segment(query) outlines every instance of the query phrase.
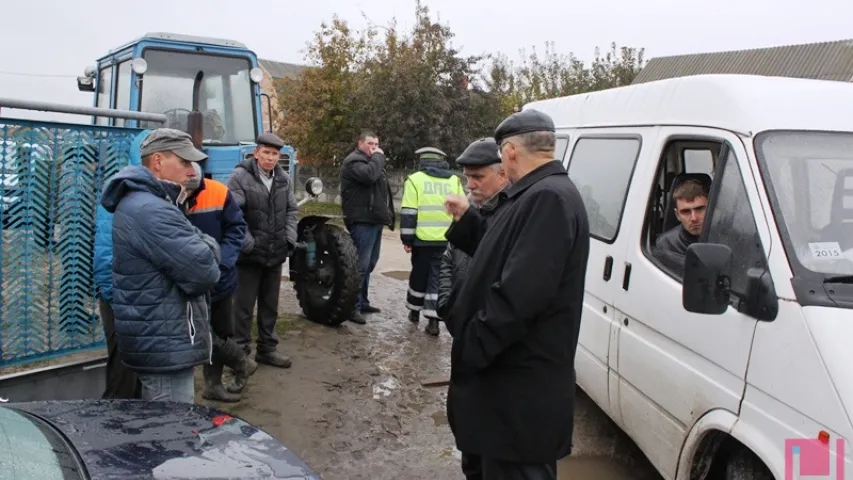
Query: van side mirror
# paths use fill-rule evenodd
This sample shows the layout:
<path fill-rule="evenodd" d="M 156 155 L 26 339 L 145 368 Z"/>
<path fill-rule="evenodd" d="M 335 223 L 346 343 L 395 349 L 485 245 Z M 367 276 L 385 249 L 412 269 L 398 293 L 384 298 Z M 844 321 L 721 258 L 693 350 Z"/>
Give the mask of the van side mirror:
<path fill-rule="evenodd" d="M 720 244 L 704 243 L 694 243 L 688 247 L 685 260 L 682 293 L 682 304 L 687 312 L 718 315 L 724 313 L 729 305 L 731 290 L 732 251 L 728 246 Z"/>

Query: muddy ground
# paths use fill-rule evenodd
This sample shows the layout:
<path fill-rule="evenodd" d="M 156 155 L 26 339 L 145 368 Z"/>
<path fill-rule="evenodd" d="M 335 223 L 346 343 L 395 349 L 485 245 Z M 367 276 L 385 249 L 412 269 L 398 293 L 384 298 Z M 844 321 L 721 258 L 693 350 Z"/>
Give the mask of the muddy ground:
<path fill-rule="evenodd" d="M 417 327 L 408 322 L 403 304 L 406 287 L 405 279 L 410 268 L 408 255 L 404 253 L 397 233 L 386 231 L 379 265 L 371 278 L 370 301 L 383 312 L 367 316 L 368 323 L 362 326 L 348 322 L 336 329 L 313 324 L 301 317 L 290 282 L 283 278 L 278 330 L 281 338 L 279 349 L 293 358 L 293 368 L 283 370 L 261 365 L 251 380 L 239 405 L 196 400 L 231 412 L 263 428 L 301 456 L 327 479 L 460 479 L 459 459 L 445 415 L 446 387 L 428 388 L 420 386 L 423 379 L 448 376 L 450 338 L 444 329 L 438 339 L 424 334 L 425 320 Z M 576 409 L 575 452 L 560 464 L 560 479 L 613 479 L 656 480 L 660 478 L 633 444 L 580 391 Z"/>

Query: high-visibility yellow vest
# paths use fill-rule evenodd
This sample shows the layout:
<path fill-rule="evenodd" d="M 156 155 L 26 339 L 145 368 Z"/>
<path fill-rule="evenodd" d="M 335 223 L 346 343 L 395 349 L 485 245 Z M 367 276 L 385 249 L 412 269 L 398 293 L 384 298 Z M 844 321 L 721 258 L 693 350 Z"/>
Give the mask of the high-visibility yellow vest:
<path fill-rule="evenodd" d="M 445 211 L 444 202 L 447 195 L 452 194 L 464 195 L 464 190 L 459 177 L 453 175 L 448 178 L 432 177 L 423 172 L 416 172 L 408 177 L 404 183 L 404 190 L 401 206 L 401 238 L 404 244 L 428 244 L 433 242 L 446 243 L 445 234 L 452 221 L 452 216 Z"/>

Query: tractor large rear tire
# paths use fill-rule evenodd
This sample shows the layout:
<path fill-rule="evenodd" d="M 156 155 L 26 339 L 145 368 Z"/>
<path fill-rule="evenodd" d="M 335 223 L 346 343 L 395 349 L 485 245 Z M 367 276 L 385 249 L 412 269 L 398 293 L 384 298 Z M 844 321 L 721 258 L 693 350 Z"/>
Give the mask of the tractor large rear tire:
<path fill-rule="evenodd" d="M 322 325 L 337 326 L 350 319 L 355 307 L 361 283 L 358 267 L 358 257 L 357 252 L 349 234 L 339 227 L 326 224 L 317 227 L 314 234 L 317 247 L 316 252 L 318 261 L 330 262 L 334 273 L 331 289 L 328 293 L 328 298 L 319 297 L 316 291 L 302 275 L 297 275 L 292 279 L 300 307 L 308 320 Z M 301 250 L 298 265 L 305 266 L 305 252 Z"/>

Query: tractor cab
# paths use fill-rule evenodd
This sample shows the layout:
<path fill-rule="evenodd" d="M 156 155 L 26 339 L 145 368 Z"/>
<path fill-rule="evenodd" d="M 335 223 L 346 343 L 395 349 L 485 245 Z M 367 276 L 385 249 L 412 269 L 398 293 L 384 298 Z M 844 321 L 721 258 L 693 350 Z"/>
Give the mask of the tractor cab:
<path fill-rule="evenodd" d="M 206 177 L 225 181 L 239 162 L 252 156 L 256 136 L 272 127 L 271 109 L 264 120 L 261 97 L 269 97 L 260 90 L 264 75 L 256 55 L 243 44 L 232 40 L 167 33 L 149 33 L 138 39 L 112 50 L 97 61 L 96 67 L 88 67 L 77 82 L 79 90 L 95 93 L 93 103 L 95 107 L 163 114 L 168 118 L 165 125 L 143 121 L 93 116 L 92 124 L 105 126 L 151 128 L 166 127 L 180 129 L 190 134 L 197 146 L 205 151 L 210 158 L 202 165 Z M 291 175 L 295 174 L 296 155 L 292 147 L 284 146 L 280 166 Z M 266 119 L 268 128 L 263 128 Z"/>

